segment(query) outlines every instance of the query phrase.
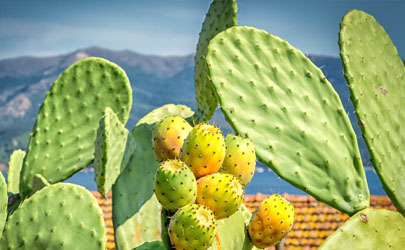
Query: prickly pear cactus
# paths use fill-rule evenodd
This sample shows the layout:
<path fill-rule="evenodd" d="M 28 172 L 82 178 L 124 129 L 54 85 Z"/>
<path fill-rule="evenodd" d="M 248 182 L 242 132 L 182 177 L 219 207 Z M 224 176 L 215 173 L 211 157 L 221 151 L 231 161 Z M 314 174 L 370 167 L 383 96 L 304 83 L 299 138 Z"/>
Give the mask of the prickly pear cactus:
<path fill-rule="evenodd" d="M 36 192 L 44 188 L 45 187 L 50 185 L 48 181 L 41 175 L 40 174 L 36 174 L 33 179 L 33 184 L 32 193 L 31 195 Z"/>
<path fill-rule="evenodd" d="M 199 121 L 206 121 L 210 119 L 214 113 L 218 104 L 218 102 L 216 98 L 206 74 L 206 63 L 205 58 L 207 54 L 207 49 L 209 41 L 218 33 L 226 29 L 237 25 L 237 6 L 235 0 L 214 0 L 211 5 L 204 21 L 197 46 L 197 51 L 195 57 L 195 70 L 194 74 L 196 94 L 196 111 L 194 120 Z"/>
<path fill-rule="evenodd" d="M 344 74 L 351 92 L 351 99 L 355 109 L 357 118 L 373 164 L 387 194 L 401 213 L 405 215 L 405 155 L 402 150 L 405 146 L 405 114 L 402 110 L 405 106 L 405 68 L 394 45 L 385 31 L 371 15 L 357 10 L 351 10 L 342 19 L 339 39 L 340 53 L 344 68 Z"/>
<path fill-rule="evenodd" d="M 13 214 L 9 217 L 0 242 L 0 249 L 28 249 L 33 250 L 38 249 L 91 249 L 104 250 L 106 243 L 106 234 L 102 212 L 94 196 L 84 188 L 76 185 L 64 183 L 59 183 L 44 188 L 25 200 Z"/>
<path fill-rule="evenodd" d="M 5 181 L 4 177 L 2 173 L 0 173 L 0 233 L 1 233 L 5 224 L 7 215 L 8 196 L 7 193 L 7 185 Z"/>
<path fill-rule="evenodd" d="M 156 157 L 159 162 L 165 161 L 171 159 L 179 159 L 180 150 L 183 145 L 184 140 L 192 129 L 191 125 L 183 118 L 178 116 L 169 116 L 164 119 L 155 125 L 152 135 L 154 152 Z"/>
<path fill-rule="evenodd" d="M 152 130 L 155 124 L 166 117 L 176 115 L 186 118 L 191 117 L 193 113 L 187 106 L 169 104 L 154 110 L 140 120 L 131 133 L 134 139 L 135 151 L 132 155 L 127 166 L 117 179 L 113 187 L 113 220 L 116 246 L 118 250 L 130 250 L 148 241 L 155 241 L 160 239 L 160 205 L 153 192 L 153 179 L 159 165 L 158 165 L 152 149 Z"/>
<path fill-rule="evenodd" d="M 171 243 L 174 248 L 178 250 L 189 249 L 205 250 L 214 242 L 216 234 L 216 221 L 213 212 L 209 209 L 202 205 L 192 204 L 193 205 L 188 205 L 181 208 L 176 212 L 170 221 L 168 230 Z"/>
<path fill-rule="evenodd" d="M 226 155 L 223 164 L 220 169 L 219 172 L 230 174 L 238 178 L 241 183 L 243 187 L 246 187 L 250 182 L 255 172 L 256 160 L 256 156 L 253 143 L 249 139 L 229 134 L 225 137 Z"/>
<path fill-rule="evenodd" d="M 154 191 L 157 198 L 163 207 L 164 208 L 170 211 L 174 211 L 186 205 L 194 203 L 197 195 L 197 186 L 195 177 L 191 170 L 182 162 L 178 160 L 169 160 L 161 163 L 156 173 L 154 180 Z"/>
<path fill-rule="evenodd" d="M 271 195 L 271 196 L 263 200 L 253 213 L 248 229 L 250 237 L 255 246 L 262 248 L 266 248 L 275 245 L 289 233 L 292 228 L 294 220 L 294 207 L 283 197 L 279 195 Z"/>
<path fill-rule="evenodd" d="M 197 196 L 196 203 L 204 205 L 211 209 L 214 213 L 216 219 L 221 219 L 226 218 L 230 216 L 235 213 L 243 202 L 244 193 L 243 188 L 238 179 L 232 175 L 219 173 L 215 173 L 213 174 L 205 176 L 197 180 Z"/>
<path fill-rule="evenodd" d="M 129 81 L 124 71 L 118 66 L 106 60 L 99 58 L 87 58 L 71 66 L 61 75 L 55 81 L 47 93 L 39 112 L 31 136 L 21 175 L 20 190 L 23 197 L 31 193 L 33 177 L 38 173 L 42 175 L 51 183 L 62 181 L 69 177 L 76 172 L 86 167 L 93 161 L 94 147 L 97 132 L 97 128 L 105 107 L 111 107 L 122 123 L 127 123 L 132 103 L 132 92 Z"/>
<path fill-rule="evenodd" d="M 151 242 L 146 242 L 140 246 L 133 249 L 136 250 L 164 250 L 164 247 L 162 242 L 160 241 L 155 241 Z"/>
<path fill-rule="evenodd" d="M 350 218 L 340 227 L 322 243 L 318 250 L 357 249 L 402 249 L 405 245 L 405 218 L 398 213 L 393 211 L 382 209 L 373 209 L 367 208 L 357 213 Z"/>
<path fill-rule="evenodd" d="M 369 192 L 355 134 L 338 96 L 319 68 L 300 52 L 285 41 L 264 31 L 249 27 L 233 27 L 219 34 L 210 42 L 207 58 L 209 76 L 214 86 L 223 112 L 227 120 L 239 135 L 250 138 L 254 144 L 257 156 L 261 162 L 272 168 L 279 176 L 318 199 L 345 213 L 352 214 L 369 205 Z"/>
<path fill-rule="evenodd" d="M 8 193 L 16 194 L 20 192 L 19 191 L 20 173 L 23 165 L 23 161 L 26 154 L 26 152 L 22 150 L 16 150 L 11 154 L 8 166 L 7 176 L 8 182 L 7 180 L 7 185 Z"/>
<path fill-rule="evenodd" d="M 201 123 L 194 127 L 185 140 L 180 153 L 180 158 L 193 172 L 197 179 L 205 175 L 216 173 L 223 163 L 225 156 L 225 142 L 220 129 L 210 124 Z"/>
<path fill-rule="evenodd" d="M 123 159 L 126 146 L 127 145 L 128 131 L 118 118 L 112 109 L 108 107 L 106 107 L 97 132 L 97 137 L 95 142 L 94 163 L 94 171 L 95 179 L 99 193 L 104 196 L 108 193 L 119 175 L 126 166 L 121 164 Z"/>

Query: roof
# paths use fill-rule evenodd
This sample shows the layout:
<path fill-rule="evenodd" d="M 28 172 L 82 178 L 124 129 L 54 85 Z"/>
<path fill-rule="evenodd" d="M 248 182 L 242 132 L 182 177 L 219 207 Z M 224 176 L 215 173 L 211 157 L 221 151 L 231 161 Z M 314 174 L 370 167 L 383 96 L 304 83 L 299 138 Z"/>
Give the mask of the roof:
<path fill-rule="evenodd" d="M 316 200 L 311 196 L 303 195 L 295 195 L 283 194 L 284 197 L 292 203 L 295 209 L 295 221 L 292 230 L 287 236 L 284 241 L 285 249 L 291 250 L 306 249 L 317 249 L 324 239 L 331 234 L 350 217 L 340 212 L 333 208 L 323 203 Z M 100 206 L 103 210 L 107 233 L 107 250 L 115 249 L 113 228 L 112 219 L 112 206 L 111 191 L 106 198 L 102 198 L 97 192 L 92 192 L 97 199 Z M 395 208 L 387 196 L 371 196 L 370 202 L 370 206 L 374 208 L 395 210 Z M 259 194 L 253 195 L 245 195 L 244 202 L 248 209 L 252 211 L 257 207 L 262 200 L 270 195 Z"/>

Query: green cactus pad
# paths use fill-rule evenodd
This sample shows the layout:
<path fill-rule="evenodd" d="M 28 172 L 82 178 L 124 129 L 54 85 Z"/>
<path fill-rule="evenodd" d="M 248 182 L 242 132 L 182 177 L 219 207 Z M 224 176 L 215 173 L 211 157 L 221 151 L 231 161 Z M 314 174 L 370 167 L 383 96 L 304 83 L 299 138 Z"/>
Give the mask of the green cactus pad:
<path fill-rule="evenodd" d="M 204 21 L 197 46 L 197 51 L 195 57 L 195 70 L 194 74 L 196 95 L 196 111 L 194 119 L 198 122 L 209 120 L 215 112 L 218 102 L 212 88 L 206 73 L 207 69 L 205 58 L 207 54 L 207 48 L 210 40 L 217 34 L 226 29 L 237 25 L 237 5 L 235 0 L 214 0 L 211 4 L 208 12 Z"/>
<path fill-rule="evenodd" d="M 129 81 L 124 71 L 118 66 L 106 60 L 99 58 L 87 58 L 69 67 L 53 84 L 47 93 L 39 112 L 31 136 L 21 175 L 20 190 L 23 197 L 31 193 L 33 176 L 38 173 L 42 175 L 51 183 L 62 181 L 87 166 L 93 161 L 94 151 L 94 143 L 97 133 L 97 128 L 105 107 L 111 107 L 122 123 L 127 123 L 132 103 L 132 92 Z"/>
<path fill-rule="evenodd" d="M 96 181 L 99 193 L 104 196 L 108 193 L 119 175 L 127 165 L 121 165 L 123 159 L 128 136 L 128 131 L 111 108 L 106 107 L 103 118 L 100 120 L 100 124 L 97 133 L 97 137 L 95 142 L 94 165 L 95 182 Z"/>
<path fill-rule="evenodd" d="M 118 250 L 130 250 L 146 242 L 151 241 L 160 240 L 160 218 L 159 214 L 161 208 L 157 199 L 153 192 L 153 179 L 159 165 L 156 160 L 152 147 L 152 130 L 155 123 L 166 117 L 176 115 L 187 118 L 193 115 L 191 109 L 183 105 L 178 105 L 168 104 L 154 110 L 142 118 L 130 134 L 133 136 L 133 141 L 135 150 L 130 159 L 124 171 L 120 174 L 112 188 L 113 194 L 113 220 L 115 236 L 115 242 Z"/>
<path fill-rule="evenodd" d="M 351 99 L 354 106 L 361 130 L 369 152 L 374 167 L 383 185 L 385 191 L 399 211 L 405 215 L 405 155 L 402 151 L 405 147 L 405 114 L 402 110 L 405 106 L 405 67 L 394 45 L 385 31 L 371 15 L 357 10 L 351 10 L 342 19 L 339 39 L 340 53 L 343 63 L 345 76 L 351 92 Z"/>
<path fill-rule="evenodd" d="M 167 104 L 165 105 L 153 110 L 138 121 L 137 125 L 145 123 L 146 124 L 153 124 L 167 117 L 172 116 L 179 116 L 184 118 L 188 118 L 191 117 L 194 113 L 190 108 L 184 105 Z"/>
<path fill-rule="evenodd" d="M 140 246 L 135 248 L 134 250 L 164 250 L 164 247 L 162 242 L 160 241 L 154 241 L 152 242 L 146 242 Z"/>
<path fill-rule="evenodd" d="M 36 192 L 40 190 L 45 187 L 50 185 L 48 181 L 41 175 L 40 174 L 36 174 L 33 179 L 33 184 L 32 193 L 31 195 Z"/>
<path fill-rule="evenodd" d="M 2 231 L 6 221 L 7 213 L 8 198 L 7 191 L 7 185 L 4 178 L 3 174 L 0 171 L 0 235 Z"/>
<path fill-rule="evenodd" d="M 16 194 L 20 192 L 19 191 L 20 173 L 23 165 L 23 161 L 26 154 L 26 152 L 22 150 L 16 150 L 11 154 L 8 166 L 7 179 L 8 179 L 7 184 L 8 193 Z"/>
<path fill-rule="evenodd" d="M 103 214 L 94 196 L 84 188 L 77 185 L 64 183 L 59 183 L 44 188 L 25 200 L 13 214 L 8 218 L 8 222 L 4 229 L 3 236 L 0 241 L 0 249 L 27 249 L 31 250 L 40 249 L 91 249 L 104 250 L 106 246 L 106 231 L 104 225 Z"/>
<path fill-rule="evenodd" d="M 227 120 L 239 135 L 250 138 L 254 144 L 259 160 L 274 170 L 279 176 L 318 199 L 345 213 L 352 214 L 369 205 L 369 192 L 355 134 L 338 96 L 319 68 L 300 52 L 285 41 L 264 31 L 249 27 L 233 27 L 217 35 L 210 43 L 207 58 L 210 78 L 216 90 L 222 110 Z"/>
<path fill-rule="evenodd" d="M 368 208 L 357 213 L 348 220 L 323 242 L 318 249 L 320 250 L 357 249 L 402 249 L 405 245 L 405 218 L 400 214 L 393 211 L 382 209 L 372 209 Z"/>

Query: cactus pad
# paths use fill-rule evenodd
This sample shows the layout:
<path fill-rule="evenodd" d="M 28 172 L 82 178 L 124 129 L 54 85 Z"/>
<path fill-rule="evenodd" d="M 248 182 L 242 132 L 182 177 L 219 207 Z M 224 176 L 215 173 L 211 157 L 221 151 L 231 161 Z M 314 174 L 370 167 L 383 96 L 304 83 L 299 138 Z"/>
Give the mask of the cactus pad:
<path fill-rule="evenodd" d="M 0 233 L 1 233 L 5 224 L 7 215 L 8 196 L 7 193 L 7 185 L 4 178 L 3 174 L 0 171 Z"/>
<path fill-rule="evenodd" d="M 26 152 L 22 150 L 14 150 L 10 157 L 8 170 L 7 175 L 7 180 L 8 178 L 7 185 L 8 193 L 12 193 L 15 194 L 19 193 L 19 189 L 20 175 L 23 164 L 23 161 L 26 154 Z"/>
<path fill-rule="evenodd" d="M 40 174 L 36 174 L 33 179 L 33 184 L 32 193 L 31 195 L 36 192 L 44 188 L 45 187 L 50 185 L 48 181 L 41 175 Z"/>
<path fill-rule="evenodd" d="M 154 191 L 156 196 L 163 207 L 164 208 L 170 211 L 174 211 L 186 205 L 194 203 L 197 195 L 197 186 L 195 177 L 191 170 L 184 163 L 179 160 L 168 160 L 161 163 L 156 173 L 154 183 Z"/>
<path fill-rule="evenodd" d="M 207 54 L 207 49 L 209 41 L 218 33 L 231 27 L 237 25 L 237 6 L 235 0 L 214 0 L 211 4 L 208 12 L 204 21 L 197 46 L 197 51 L 195 57 L 195 70 L 194 74 L 196 95 L 196 103 L 197 109 L 194 120 L 198 121 L 206 121 L 210 119 L 214 113 L 218 104 L 215 94 L 212 89 L 212 87 L 206 74 L 207 69 L 205 58 Z"/>
<path fill-rule="evenodd" d="M 393 211 L 382 209 L 373 209 L 367 208 L 357 213 L 350 218 L 340 227 L 322 243 L 318 250 L 357 249 L 402 249 L 405 245 L 405 218 L 400 214 Z"/>
<path fill-rule="evenodd" d="M 34 175 L 38 173 L 42 175 L 51 183 L 62 181 L 87 166 L 93 161 L 94 149 L 94 143 L 97 133 L 97 128 L 105 107 L 111 107 L 122 123 L 127 123 L 132 103 L 132 92 L 129 81 L 124 71 L 116 65 L 106 60 L 99 58 L 86 58 L 71 66 L 57 78 L 48 92 L 39 111 L 30 139 L 26 156 L 21 174 L 20 190 L 23 196 L 30 194 Z"/>
<path fill-rule="evenodd" d="M 164 247 L 162 242 L 160 241 L 154 241 L 150 242 L 146 242 L 140 246 L 135 248 L 133 249 L 135 250 L 164 250 Z"/>
<path fill-rule="evenodd" d="M 0 241 L 0 249 L 7 249 L 90 249 L 104 250 L 106 245 L 106 233 L 104 225 L 103 214 L 94 196 L 84 188 L 76 185 L 64 183 L 59 183 L 44 188 L 25 200 L 13 214 L 9 218 Z"/>
<path fill-rule="evenodd" d="M 96 181 L 99 193 L 104 196 L 109 192 L 116 179 L 126 166 L 127 165 L 121 165 L 123 159 L 128 136 L 128 131 L 120 121 L 112 109 L 108 107 L 106 107 L 103 118 L 100 120 L 100 124 L 97 133 L 97 138 L 95 142 L 94 167 L 95 181 Z"/>
<path fill-rule="evenodd" d="M 222 110 L 227 120 L 239 135 L 250 138 L 254 144 L 257 156 L 261 162 L 272 168 L 279 176 L 318 199 L 345 213 L 352 214 L 369 205 L 369 192 L 355 134 L 338 96 L 319 68 L 300 52 L 285 41 L 264 31 L 249 27 L 233 27 L 219 34 L 210 42 L 207 60 L 210 78 L 216 90 Z"/>
<path fill-rule="evenodd" d="M 185 118 L 187 118 L 191 117 L 194 113 L 190 108 L 184 105 L 167 104 L 155 109 L 146 115 L 138 121 L 137 125 L 145 123 L 146 124 L 153 124 L 162 120 L 167 117 L 172 116 L 177 116 Z"/>
<path fill-rule="evenodd" d="M 405 147 L 405 112 L 401 109 L 405 108 L 405 67 L 394 45 L 385 31 L 371 15 L 357 10 L 352 10 L 347 13 L 342 21 L 339 39 L 340 53 L 343 63 L 345 76 L 351 92 L 351 99 L 354 106 L 361 130 L 369 152 L 374 167 L 383 185 L 384 190 L 401 213 L 405 215 L 405 155 L 402 151 Z"/>

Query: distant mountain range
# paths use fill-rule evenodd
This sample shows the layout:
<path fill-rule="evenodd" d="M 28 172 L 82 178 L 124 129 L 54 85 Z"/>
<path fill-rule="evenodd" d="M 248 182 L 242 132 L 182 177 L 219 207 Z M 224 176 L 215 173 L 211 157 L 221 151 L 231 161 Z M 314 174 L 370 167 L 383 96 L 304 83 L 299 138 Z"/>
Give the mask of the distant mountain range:
<path fill-rule="evenodd" d="M 125 70 L 130 80 L 133 91 L 133 105 L 131 114 L 128 124 L 128 128 L 132 128 L 138 119 L 153 109 L 168 103 L 181 104 L 187 105 L 194 109 L 195 105 L 195 97 L 193 76 L 194 72 L 194 55 L 165 57 L 145 55 L 127 50 L 116 51 L 95 47 L 91 47 L 73 52 L 68 54 L 50 57 L 23 57 L 0 60 L 0 168 L 5 168 L 10 154 L 16 148 L 26 148 L 29 134 L 35 121 L 36 115 L 47 90 L 55 79 L 69 66 L 79 60 L 88 57 L 102 57 L 119 65 Z M 353 112 L 353 108 L 349 99 L 349 92 L 344 79 L 340 59 L 326 56 L 309 56 L 314 63 L 321 68 L 326 76 L 338 92 L 359 136 L 359 129 Z M 230 126 L 224 121 L 222 114 L 218 110 L 212 120 L 226 132 L 231 132 Z M 360 140 L 360 147 L 365 165 L 370 165 L 364 143 Z"/>

